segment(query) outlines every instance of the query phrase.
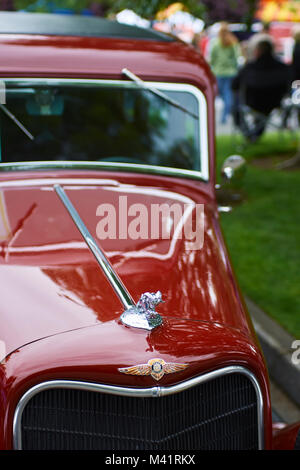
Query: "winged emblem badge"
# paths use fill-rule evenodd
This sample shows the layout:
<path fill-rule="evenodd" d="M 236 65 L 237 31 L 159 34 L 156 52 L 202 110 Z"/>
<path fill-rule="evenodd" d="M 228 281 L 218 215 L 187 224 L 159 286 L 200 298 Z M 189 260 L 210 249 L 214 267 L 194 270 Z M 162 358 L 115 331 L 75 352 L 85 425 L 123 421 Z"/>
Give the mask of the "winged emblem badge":
<path fill-rule="evenodd" d="M 123 373 L 131 375 L 137 375 L 144 376 L 151 375 L 155 380 L 159 380 L 166 374 L 174 373 L 183 370 L 188 367 L 188 364 L 180 363 L 166 363 L 163 359 L 157 358 L 149 360 L 147 364 L 141 364 L 124 368 L 119 368 L 118 370 Z"/>

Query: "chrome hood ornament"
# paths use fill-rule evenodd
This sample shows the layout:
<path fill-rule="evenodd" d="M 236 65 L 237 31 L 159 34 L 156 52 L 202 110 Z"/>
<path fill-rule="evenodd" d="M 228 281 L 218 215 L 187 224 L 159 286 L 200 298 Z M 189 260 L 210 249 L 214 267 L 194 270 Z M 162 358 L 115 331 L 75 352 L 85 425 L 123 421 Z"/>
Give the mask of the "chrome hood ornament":
<path fill-rule="evenodd" d="M 166 363 L 163 359 L 157 358 L 149 360 L 147 364 L 141 364 L 133 366 L 122 368 L 118 368 L 119 372 L 131 375 L 138 375 L 142 376 L 151 375 L 155 380 L 159 380 L 166 374 L 174 373 L 183 370 L 188 367 L 188 364 L 180 363 Z"/>
<path fill-rule="evenodd" d="M 157 313 L 155 309 L 157 305 L 163 301 L 161 292 L 157 291 L 156 293 L 151 293 L 147 292 L 142 295 L 137 303 L 137 305 L 129 308 L 121 315 L 121 319 L 122 323 L 128 326 L 145 329 L 147 330 L 151 330 L 162 324 L 162 320 L 161 316 Z"/>

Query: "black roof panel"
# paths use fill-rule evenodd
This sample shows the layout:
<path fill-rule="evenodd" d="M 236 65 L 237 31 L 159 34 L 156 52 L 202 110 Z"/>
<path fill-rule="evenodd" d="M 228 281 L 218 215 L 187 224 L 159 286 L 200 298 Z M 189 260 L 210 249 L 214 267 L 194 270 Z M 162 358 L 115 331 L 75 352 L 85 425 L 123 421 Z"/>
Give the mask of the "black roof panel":
<path fill-rule="evenodd" d="M 18 12 L 0 12 L 0 34 L 18 34 L 41 35 L 75 36 L 94 37 L 103 37 L 146 40 L 167 41 L 173 41 L 174 39 L 162 33 L 149 29 L 131 26 L 102 18 L 97 17 L 62 14 L 36 13 Z"/>

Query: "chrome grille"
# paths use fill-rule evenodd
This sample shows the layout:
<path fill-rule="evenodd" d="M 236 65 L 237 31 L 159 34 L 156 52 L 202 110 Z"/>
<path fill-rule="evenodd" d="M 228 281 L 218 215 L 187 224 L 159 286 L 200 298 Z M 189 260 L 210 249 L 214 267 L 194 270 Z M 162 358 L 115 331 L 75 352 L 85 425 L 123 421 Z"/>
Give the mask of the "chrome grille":
<path fill-rule="evenodd" d="M 20 425 L 22 449 L 27 450 L 202 450 L 246 450 L 259 448 L 258 398 L 256 389 L 247 375 L 239 373 L 231 373 L 200 383 L 176 393 L 160 397 L 121 396 L 114 394 L 71 388 L 50 388 L 37 393 L 25 404 Z"/>

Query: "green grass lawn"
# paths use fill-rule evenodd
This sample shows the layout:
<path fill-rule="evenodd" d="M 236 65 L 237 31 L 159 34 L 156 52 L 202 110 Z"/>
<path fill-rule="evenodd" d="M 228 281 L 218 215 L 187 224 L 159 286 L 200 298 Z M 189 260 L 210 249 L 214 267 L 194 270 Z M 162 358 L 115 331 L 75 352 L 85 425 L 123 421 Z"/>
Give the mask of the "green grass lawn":
<path fill-rule="evenodd" d="M 248 163 L 247 171 L 244 179 L 243 188 L 246 198 L 244 202 L 236 207 L 231 213 L 221 215 L 221 223 L 237 277 L 244 294 L 248 296 L 295 337 L 300 339 L 300 181 L 300 167 L 292 171 L 273 169 L 273 164 L 284 156 L 295 154 L 297 142 L 289 135 L 281 136 L 270 134 L 263 136 L 258 143 L 252 144 L 241 151 L 237 151 L 237 141 L 230 136 L 218 136 L 217 141 L 217 164 L 218 170 L 227 156 L 238 153 L 244 156 Z"/>

